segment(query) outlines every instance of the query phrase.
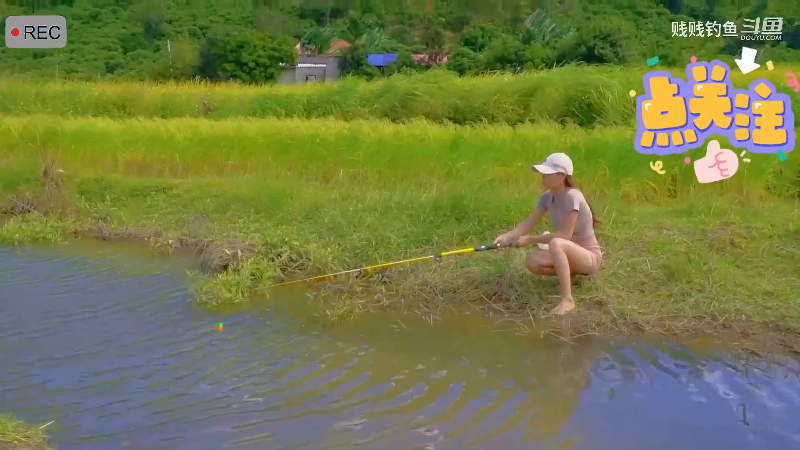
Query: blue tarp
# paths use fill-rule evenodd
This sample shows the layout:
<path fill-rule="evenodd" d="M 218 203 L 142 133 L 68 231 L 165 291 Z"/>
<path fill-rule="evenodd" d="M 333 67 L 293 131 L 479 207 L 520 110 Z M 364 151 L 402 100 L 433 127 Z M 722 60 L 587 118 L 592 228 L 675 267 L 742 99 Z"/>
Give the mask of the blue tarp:
<path fill-rule="evenodd" d="M 397 61 L 397 54 L 389 53 L 377 53 L 373 54 L 367 54 L 367 63 L 376 67 L 385 67 Z"/>

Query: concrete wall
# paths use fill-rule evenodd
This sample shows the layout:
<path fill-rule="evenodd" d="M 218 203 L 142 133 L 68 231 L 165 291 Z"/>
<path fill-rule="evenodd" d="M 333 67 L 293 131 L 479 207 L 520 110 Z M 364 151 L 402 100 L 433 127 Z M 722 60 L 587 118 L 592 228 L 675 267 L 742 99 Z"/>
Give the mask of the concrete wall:
<path fill-rule="evenodd" d="M 280 74 L 278 80 L 277 79 L 278 84 L 295 84 L 295 78 L 296 74 L 294 68 L 290 68 L 288 69 L 284 69 Z"/>
<path fill-rule="evenodd" d="M 325 57 L 298 56 L 297 66 L 286 70 L 279 76 L 278 82 L 281 84 L 289 84 L 313 82 L 329 82 L 338 80 L 341 76 L 340 58 L 331 56 Z"/>

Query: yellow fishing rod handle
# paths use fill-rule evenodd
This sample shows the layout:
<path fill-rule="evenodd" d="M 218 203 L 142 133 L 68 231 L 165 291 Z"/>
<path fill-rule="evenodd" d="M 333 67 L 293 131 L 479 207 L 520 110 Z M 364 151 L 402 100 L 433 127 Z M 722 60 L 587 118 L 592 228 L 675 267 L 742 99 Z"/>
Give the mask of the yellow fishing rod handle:
<path fill-rule="evenodd" d="M 477 246 L 473 249 L 475 252 L 491 250 L 499 249 L 500 248 L 511 247 L 513 244 L 502 245 L 493 243 L 489 244 Z"/>
<path fill-rule="evenodd" d="M 450 256 L 460 254 L 472 253 L 476 251 L 475 248 L 467 248 L 463 249 L 455 250 L 452 251 L 442 252 L 434 256 L 442 257 L 446 256 Z"/>
<path fill-rule="evenodd" d="M 464 254 L 483 251 L 492 250 L 508 246 L 502 246 L 498 244 L 494 244 L 489 244 L 477 246 L 470 248 L 455 250 L 440 253 L 434 257 L 452 256 L 453 255 Z"/>

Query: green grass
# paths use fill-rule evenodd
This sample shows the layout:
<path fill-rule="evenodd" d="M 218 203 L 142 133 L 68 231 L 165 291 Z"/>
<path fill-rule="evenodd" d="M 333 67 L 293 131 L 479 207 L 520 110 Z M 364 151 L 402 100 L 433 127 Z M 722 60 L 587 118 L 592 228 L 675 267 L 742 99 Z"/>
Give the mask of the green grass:
<path fill-rule="evenodd" d="M 0 450 L 46 450 L 51 448 L 42 430 L 43 427 L 35 427 L 18 420 L 9 415 L 0 415 Z"/>
<path fill-rule="evenodd" d="M 758 200 L 767 195 L 796 199 L 800 161 L 791 157 L 783 163 L 773 154 L 753 155 L 733 178 L 722 183 L 699 185 L 683 157 L 700 158 L 706 149 L 695 149 L 686 154 L 657 157 L 638 154 L 632 147 L 634 130 L 622 128 L 585 129 L 550 125 L 512 127 L 506 126 L 457 127 L 417 122 L 405 126 L 373 121 L 358 122 L 257 119 L 214 121 L 191 119 L 157 120 L 144 119 L 66 118 L 46 116 L 26 116 L 17 118 L 7 117 L 0 123 L 0 157 L 23 164 L 6 164 L 3 170 L 15 172 L 5 178 L 35 182 L 40 153 L 44 150 L 69 174 L 118 174 L 126 177 L 180 179 L 229 178 L 247 182 L 262 181 L 297 187 L 339 188 L 363 198 L 412 190 L 427 196 L 451 195 L 447 201 L 462 207 L 472 216 L 485 213 L 492 216 L 528 206 L 538 188 L 528 168 L 555 150 L 567 151 L 576 165 L 575 181 L 592 197 L 598 196 L 650 204 L 685 202 L 692 199 L 711 200 L 745 198 Z M 262 202 L 280 206 L 277 210 L 296 217 L 290 199 L 265 193 Z M 506 198 L 494 205 L 481 205 L 479 200 L 490 190 Z M 648 167 L 655 158 L 663 161 L 666 174 L 660 177 Z M 7 188 L 15 187 L 8 181 L 3 181 Z"/>
<path fill-rule="evenodd" d="M 0 242 L 55 241 L 70 238 L 75 231 L 96 236 L 146 238 L 156 246 L 197 248 L 206 266 L 219 275 L 198 277 L 196 299 L 207 306 L 242 301 L 252 294 L 279 280 L 320 274 L 489 242 L 501 231 L 514 225 L 530 211 L 542 188 L 528 167 L 557 149 L 569 153 L 576 165 L 575 177 L 604 222 L 599 238 L 607 253 L 600 276 L 583 281 L 576 289 L 577 310 L 567 319 L 574 334 L 644 332 L 698 334 L 734 329 L 743 333 L 770 330 L 770 336 L 800 332 L 800 278 L 796 276 L 800 255 L 798 224 L 798 157 L 781 163 L 775 155 L 751 155 L 732 179 L 700 186 L 681 155 L 661 157 L 667 174 L 659 175 L 649 169 L 650 158 L 632 149 L 633 129 L 622 128 L 587 129 L 549 125 L 459 127 L 420 122 L 401 125 L 375 121 L 293 120 L 115 119 L 30 116 L 4 119 L 0 124 L 0 193 L 12 198 L 7 209 L 29 197 L 50 209 L 9 218 L 0 230 Z M 530 331 L 541 332 L 560 322 L 537 319 L 557 301 L 557 280 L 529 276 L 523 268 L 523 249 L 455 258 L 439 264 L 423 264 L 368 280 L 338 279 L 319 290 L 332 322 L 380 308 L 416 313 L 433 323 L 445 312 L 480 310 Z M 37 174 L 42 157 L 65 171 L 45 178 L 50 195 L 43 197 L 43 179 Z M 334 295 L 337 286 L 344 287 L 345 297 Z"/>
<path fill-rule="evenodd" d="M 643 63 L 641 69 L 594 66 L 589 67 L 571 66 L 524 75 L 503 74 L 460 78 L 449 72 L 437 70 L 418 75 L 393 77 L 375 82 L 348 80 L 335 83 L 294 86 L 265 86 L 209 85 L 201 83 L 175 84 L 56 82 L 44 82 L 27 79 L 6 79 L 0 82 L 0 114 L 16 115 L 36 112 L 65 116 L 105 116 L 115 118 L 149 117 L 156 118 L 204 117 L 217 119 L 239 117 L 317 118 L 328 117 L 344 120 L 382 119 L 404 121 L 421 118 L 438 123 L 472 124 L 495 123 L 509 124 L 553 122 L 583 126 L 632 126 L 635 122 L 635 100 L 629 96 L 630 89 L 643 94 L 642 76 L 648 70 Z M 755 79 L 765 77 L 781 91 L 793 97 L 796 124 L 800 119 L 800 96 L 785 84 L 785 72 L 800 72 L 800 67 L 778 64 L 773 72 L 764 70 L 745 75 L 735 71 L 731 78 L 735 86 L 745 88 Z M 684 68 L 669 69 L 676 75 L 686 80 Z"/>

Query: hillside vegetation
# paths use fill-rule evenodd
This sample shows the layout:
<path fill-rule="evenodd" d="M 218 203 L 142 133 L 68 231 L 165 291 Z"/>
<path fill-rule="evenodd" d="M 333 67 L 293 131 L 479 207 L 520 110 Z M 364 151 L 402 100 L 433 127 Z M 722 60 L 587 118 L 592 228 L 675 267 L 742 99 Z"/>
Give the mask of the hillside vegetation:
<path fill-rule="evenodd" d="M 691 54 L 708 60 L 722 56 L 732 58 L 744 44 L 760 48 L 759 61 L 771 60 L 777 64 L 798 61 L 800 3 L 788 0 L 745 2 L 713 2 L 678 0 L 664 2 L 512 0 L 477 2 L 465 0 L 391 2 L 387 0 L 333 1 L 326 3 L 276 1 L 214 2 L 210 7 L 184 1 L 129 1 L 17 0 L 0 5 L 0 20 L 15 14 L 58 14 L 68 17 L 69 45 L 62 50 L 0 49 L 0 74 L 22 74 L 50 79 L 70 78 L 185 79 L 197 77 L 261 83 L 275 80 L 280 62 L 292 63 L 296 41 L 309 53 L 324 53 L 337 37 L 354 44 L 345 51 L 346 73 L 370 78 L 426 69 L 412 64 L 411 52 L 425 52 L 436 58 L 449 54 L 448 69 L 463 75 L 498 71 L 514 72 L 574 63 L 644 66 L 645 59 L 658 55 L 663 64 L 682 66 Z M 709 37 L 672 37 L 671 22 L 734 22 L 740 30 L 745 18 L 784 17 L 783 41 L 742 41 L 737 38 Z M 399 62 L 383 73 L 365 63 L 366 52 L 397 51 Z"/>

